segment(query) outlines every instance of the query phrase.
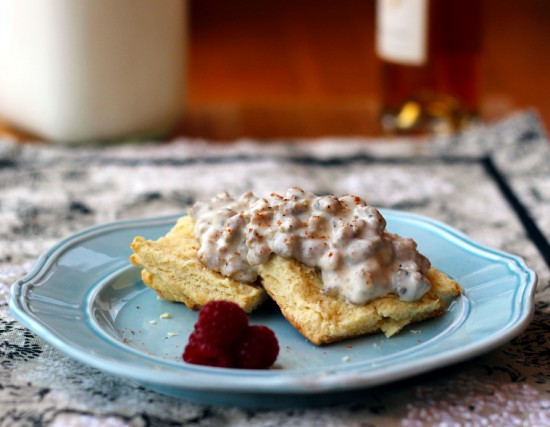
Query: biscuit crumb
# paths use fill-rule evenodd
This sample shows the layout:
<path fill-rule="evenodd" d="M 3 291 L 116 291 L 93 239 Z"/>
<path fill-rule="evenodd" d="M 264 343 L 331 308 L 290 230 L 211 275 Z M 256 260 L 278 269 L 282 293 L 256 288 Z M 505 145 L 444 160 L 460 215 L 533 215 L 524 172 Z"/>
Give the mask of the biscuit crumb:
<path fill-rule="evenodd" d="M 168 332 L 167 335 L 169 337 L 173 337 L 178 335 L 177 333 L 173 332 Z"/>
<path fill-rule="evenodd" d="M 349 356 L 344 356 L 343 358 L 342 356 L 342 361 L 345 362 L 349 362 L 350 358 Z"/>
<path fill-rule="evenodd" d="M 148 322 L 152 325 L 156 325 L 157 323 L 157 321 L 155 320 L 151 320 Z"/>
<path fill-rule="evenodd" d="M 173 317 L 171 313 L 167 312 L 166 312 L 162 314 L 161 313 L 160 318 L 164 319 L 171 318 Z"/>

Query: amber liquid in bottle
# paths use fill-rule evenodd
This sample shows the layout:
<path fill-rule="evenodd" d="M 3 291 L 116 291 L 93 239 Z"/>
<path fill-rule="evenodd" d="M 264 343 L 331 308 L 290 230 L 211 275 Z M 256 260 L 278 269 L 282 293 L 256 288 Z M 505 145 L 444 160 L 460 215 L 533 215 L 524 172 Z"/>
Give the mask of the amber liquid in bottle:
<path fill-rule="evenodd" d="M 423 54 L 413 60 L 392 57 L 379 53 L 381 69 L 381 92 L 382 100 L 381 123 L 384 132 L 392 134 L 440 134 L 451 133 L 462 129 L 478 117 L 478 107 L 480 64 L 482 37 L 482 13 L 480 0 L 378 0 L 378 9 L 384 1 L 391 3 L 386 7 L 398 7 L 401 2 L 410 1 L 423 4 L 423 19 L 412 24 L 413 31 L 423 30 Z M 380 15 L 378 15 L 378 37 L 380 37 Z M 410 14 L 403 14 L 402 17 L 416 19 Z M 422 30 L 418 25 L 426 25 Z M 393 30 L 400 30 L 398 25 Z"/>

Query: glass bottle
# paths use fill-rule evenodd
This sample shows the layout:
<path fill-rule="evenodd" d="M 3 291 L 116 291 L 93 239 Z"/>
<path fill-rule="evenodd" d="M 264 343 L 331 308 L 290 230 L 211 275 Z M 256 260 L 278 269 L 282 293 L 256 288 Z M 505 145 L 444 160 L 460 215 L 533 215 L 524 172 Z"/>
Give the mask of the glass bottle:
<path fill-rule="evenodd" d="M 478 116 L 480 67 L 482 36 L 482 2 L 478 0 L 377 0 L 376 25 L 376 51 L 380 62 L 382 107 L 381 116 L 381 127 L 388 134 L 422 134 L 429 133 L 444 134 L 454 132 L 464 128 Z"/>

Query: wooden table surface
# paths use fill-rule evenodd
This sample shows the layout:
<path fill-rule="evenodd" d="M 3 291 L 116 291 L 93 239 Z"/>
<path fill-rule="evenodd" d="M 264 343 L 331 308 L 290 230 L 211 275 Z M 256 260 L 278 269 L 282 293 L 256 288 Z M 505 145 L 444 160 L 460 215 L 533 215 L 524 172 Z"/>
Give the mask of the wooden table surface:
<path fill-rule="evenodd" d="M 333 135 L 376 135 L 380 133 L 377 117 L 379 107 L 378 66 L 374 51 L 374 0 L 234 0 L 227 2 L 212 0 L 191 0 L 187 112 L 175 134 L 221 140 L 230 140 L 243 137 L 273 138 L 314 137 Z M 525 0 L 521 2 L 503 2 L 496 0 L 484 0 L 484 42 L 480 109 L 483 120 L 493 120 L 519 109 L 536 108 L 547 127 L 550 123 L 550 3 L 546 0 Z M 19 139 L 27 139 L 23 134 L 0 124 L 0 133 L 16 135 Z"/>

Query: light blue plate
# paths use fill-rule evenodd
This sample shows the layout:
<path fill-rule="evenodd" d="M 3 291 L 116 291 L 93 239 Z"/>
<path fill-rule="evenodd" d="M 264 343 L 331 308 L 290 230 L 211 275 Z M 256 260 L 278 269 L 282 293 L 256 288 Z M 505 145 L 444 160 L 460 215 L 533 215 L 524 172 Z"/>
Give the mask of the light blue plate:
<path fill-rule="evenodd" d="M 528 325 L 533 313 L 536 276 L 520 258 L 479 245 L 448 226 L 426 218 L 400 212 L 383 210 L 390 231 L 416 240 L 422 253 L 430 258 L 433 265 L 458 281 L 464 289 L 464 295 L 451 303 L 448 312 L 440 318 L 413 325 L 389 340 L 380 334 L 322 347 L 311 345 L 288 323 L 273 304 L 268 303 L 250 316 L 251 324 L 264 324 L 272 328 L 278 337 L 281 351 L 274 369 L 259 371 L 202 367 L 183 363 L 181 355 L 198 313 L 188 310 L 185 306 L 157 299 L 153 291 L 142 285 L 139 269 L 129 264 L 130 244 L 135 235 L 155 239 L 166 233 L 176 221 L 176 217 L 124 221 L 93 227 L 63 240 L 38 259 L 32 271 L 12 286 L 10 305 L 12 314 L 22 323 L 51 344 L 75 359 L 100 369 L 132 380 L 160 392 L 204 403 L 266 408 L 329 404 L 359 396 L 357 390 L 385 384 L 471 358 L 505 343 L 521 332 Z M 160 317 L 164 313 L 171 313 L 171 318 Z"/>

